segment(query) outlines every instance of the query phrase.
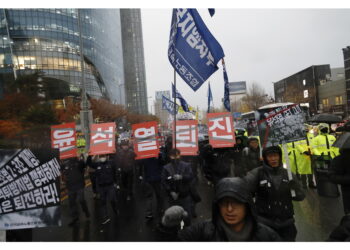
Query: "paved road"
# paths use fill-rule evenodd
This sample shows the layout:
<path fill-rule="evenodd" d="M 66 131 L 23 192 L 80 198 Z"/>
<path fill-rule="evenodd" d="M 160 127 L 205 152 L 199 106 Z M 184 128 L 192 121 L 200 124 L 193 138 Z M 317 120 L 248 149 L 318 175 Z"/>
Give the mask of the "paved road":
<path fill-rule="evenodd" d="M 67 201 L 62 202 L 62 221 L 63 225 L 59 227 L 33 229 L 33 241 L 134 241 L 155 241 L 156 237 L 155 228 L 156 220 L 149 223 L 144 219 L 144 211 L 145 199 L 142 192 L 144 187 L 139 182 L 135 186 L 135 198 L 128 202 L 124 201 L 120 203 L 120 212 L 118 216 L 113 214 L 111 209 L 109 210 L 112 215 L 111 223 L 101 227 L 97 209 L 99 202 L 92 199 L 92 192 L 90 186 L 86 190 L 88 205 L 92 215 L 88 222 L 82 213 L 79 225 L 72 228 L 67 226 L 70 220 Z M 320 197 L 314 189 L 307 190 L 305 201 L 294 203 L 296 224 L 298 230 L 297 241 L 324 241 L 329 235 L 333 228 L 335 228 L 343 215 L 342 204 L 341 198 L 328 198 Z M 197 212 L 198 216 L 193 222 L 211 218 L 211 201 L 213 193 L 212 188 L 207 184 L 205 180 L 201 179 L 198 184 L 198 189 L 202 197 L 202 202 L 197 205 Z"/>

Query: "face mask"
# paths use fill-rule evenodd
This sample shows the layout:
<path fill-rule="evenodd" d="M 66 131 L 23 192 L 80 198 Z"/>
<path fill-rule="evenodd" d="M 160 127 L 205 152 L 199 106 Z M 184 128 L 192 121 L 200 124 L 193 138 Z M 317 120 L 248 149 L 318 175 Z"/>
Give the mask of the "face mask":
<path fill-rule="evenodd" d="M 102 157 L 98 160 L 101 162 L 106 162 L 107 160 L 107 158 L 106 157 Z"/>

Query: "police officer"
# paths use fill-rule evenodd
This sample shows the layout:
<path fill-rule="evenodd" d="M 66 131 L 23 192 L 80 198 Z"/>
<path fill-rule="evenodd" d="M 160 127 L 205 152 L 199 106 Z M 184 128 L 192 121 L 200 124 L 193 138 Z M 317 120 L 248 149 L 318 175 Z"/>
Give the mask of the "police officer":
<path fill-rule="evenodd" d="M 325 123 L 321 123 L 318 127 L 319 134 L 313 139 L 312 144 L 312 150 L 314 155 L 317 156 L 327 156 L 332 159 L 336 156 L 339 155 L 339 149 L 332 146 L 336 139 L 334 136 L 329 134 L 330 132 L 329 125 Z"/>
<path fill-rule="evenodd" d="M 292 200 L 300 201 L 306 198 L 299 184 L 295 178 L 293 180 L 289 180 L 287 170 L 283 168 L 282 159 L 282 152 L 280 146 L 271 146 L 263 150 L 263 166 L 250 171 L 244 179 L 246 180 L 249 188 L 255 196 L 255 203 L 258 215 L 258 221 L 269 226 L 277 232 L 284 241 L 295 241 L 297 231 L 294 222 L 294 212 Z M 295 195 L 293 198 L 290 190 L 295 190 Z"/>
<path fill-rule="evenodd" d="M 101 207 L 102 221 L 102 225 L 107 224 L 110 220 L 108 213 L 107 202 L 110 201 L 113 210 L 115 214 L 118 214 L 117 206 L 117 202 L 115 189 L 116 185 L 116 172 L 115 163 L 111 160 L 109 160 L 109 155 L 105 154 L 106 155 L 99 155 L 98 159 L 93 159 L 96 160 L 92 163 L 92 167 L 95 169 L 96 183 L 96 188 L 99 195 Z"/>
<path fill-rule="evenodd" d="M 66 184 L 68 192 L 68 197 L 69 205 L 71 213 L 72 220 L 69 224 L 69 226 L 75 225 L 79 220 L 79 215 L 77 201 L 81 206 L 81 207 L 84 212 L 87 219 L 89 219 L 90 215 L 84 195 L 84 189 L 85 185 L 84 178 L 85 166 L 83 158 L 79 158 L 81 159 L 75 158 L 66 159 L 62 160 L 63 180 Z"/>

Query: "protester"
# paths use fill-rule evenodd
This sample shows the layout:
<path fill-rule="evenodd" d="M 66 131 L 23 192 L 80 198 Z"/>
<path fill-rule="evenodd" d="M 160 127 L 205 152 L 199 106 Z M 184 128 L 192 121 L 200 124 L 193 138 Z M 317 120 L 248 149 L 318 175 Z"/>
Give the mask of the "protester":
<path fill-rule="evenodd" d="M 157 241 L 164 241 L 171 242 L 178 241 L 178 232 L 179 232 L 181 228 L 181 224 L 185 219 L 188 215 L 186 211 L 180 206 L 172 206 L 166 210 L 163 216 L 161 221 L 157 226 Z"/>
<path fill-rule="evenodd" d="M 111 160 L 109 160 L 109 155 L 105 154 L 106 155 L 99 155 L 97 160 L 95 155 L 95 161 L 93 161 L 92 166 L 95 170 L 96 178 L 96 186 L 100 199 L 102 219 L 102 225 L 106 224 L 111 221 L 108 215 L 108 210 L 107 205 L 108 201 L 110 202 L 113 210 L 115 214 L 118 214 L 116 194 L 115 190 L 116 182 L 116 170 L 115 163 Z"/>
<path fill-rule="evenodd" d="M 138 164 L 140 172 L 139 177 L 140 175 L 145 185 L 144 187 L 147 201 L 146 204 L 146 210 L 145 217 L 148 221 L 154 218 L 153 207 L 154 202 L 156 202 L 156 218 L 160 218 L 163 213 L 163 195 L 161 185 L 161 180 L 162 166 L 159 158 L 151 158 L 138 160 Z M 154 201 L 154 197 L 157 199 Z"/>
<path fill-rule="evenodd" d="M 345 214 L 346 214 L 350 213 L 350 149 L 340 149 L 340 155 L 334 158 L 332 162 L 331 161 L 331 166 L 329 176 L 330 174 L 330 179 L 333 183 L 338 184 L 341 186 L 342 193 L 342 197 L 344 209 Z"/>
<path fill-rule="evenodd" d="M 231 178 L 225 178 L 219 181 L 215 189 L 215 196 L 212 207 L 212 219 L 207 221 L 201 222 L 179 231 L 179 239 L 182 241 L 279 241 L 280 239 L 277 233 L 267 226 L 257 222 L 253 201 L 251 195 L 246 187 L 246 183 L 242 179 L 235 177 Z"/>
<path fill-rule="evenodd" d="M 244 170 L 244 166 L 242 160 L 243 149 L 245 148 L 245 144 L 243 142 L 242 136 L 237 136 L 236 139 L 236 143 L 233 148 L 231 152 L 232 157 L 234 161 L 233 175 L 237 177 L 243 177 L 245 173 Z"/>
<path fill-rule="evenodd" d="M 260 156 L 260 152 L 259 141 L 256 137 L 249 137 L 248 140 L 248 147 L 243 148 L 242 156 L 242 160 L 241 160 L 244 171 L 244 176 L 248 172 L 262 165 L 262 161 Z"/>
<path fill-rule="evenodd" d="M 96 199 L 98 198 L 98 195 L 96 187 L 96 178 L 95 169 L 91 167 L 92 161 L 92 157 L 91 155 L 87 157 L 86 165 L 88 166 L 88 170 L 89 176 L 91 183 L 93 194 L 93 198 Z"/>
<path fill-rule="evenodd" d="M 121 170 L 122 184 L 123 189 L 126 190 L 126 200 L 129 201 L 133 195 L 133 182 L 134 176 L 135 158 L 136 154 L 134 152 L 132 148 L 130 148 L 128 140 L 122 140 L 120 147 L 115 156 L 115 159 L 117 168 Z"/>
<path fill-rule="evenodd" d="M 255 204 L 257 208 L 258 220 L 262 223 L 269 226 L 277 232 L 278 232 L 283 241 L 295 241 L 297 230 L 294 223 L 294 212 L 292 200 L 301 201 L 306 197 L 294 175 L 293 180 L 289 180 L 287 170 L 283 168 L 282 159 L 282 152 L 280 147 L 276 146 L 271 146 L 263 150 L 263 166 L 250 171 L 244 179 L 246 180 L 249 188 L 255 197 Z M 295 197 L 292 197 L 291 190 L 295 191 Z"/>
<path fill-rule="evenodd" d="M 84 179 L 85 165 L 82 156 L 80 159 L 76 158 L 71 158 L 62 160 L 63 178 L 67 188 L 68 192 L 68 197 L 69 205 L 71 213 L 72 221 L 67 225 L 71 226 L 75 225 L 79 220 L 79 214 L 77 202 L 81 205 L 81 207 L 84 212 L 87 219 L 89 219 L 90 215 L 87 204 L 85 199 L 84 192 L 85 183 Z"/>
<path fill-rule="evenodd" d="M 182 206 L 189 215 L 185 221 L 185 225 L 189 225 L 192 217 L 191 212 L 191 205 L 192 201 L 191 194 L 191 184 L 193 180 L 193 176 L 191 167 L 188 163 L 181 161 L 180 151 L 177 149 L 172 149 L 169 154 L 171 162 L 169 164 L 165 165 L 162 171 L 161 178 L 162 185 L 168 197 L 169 206 L 177 205 Z"/>

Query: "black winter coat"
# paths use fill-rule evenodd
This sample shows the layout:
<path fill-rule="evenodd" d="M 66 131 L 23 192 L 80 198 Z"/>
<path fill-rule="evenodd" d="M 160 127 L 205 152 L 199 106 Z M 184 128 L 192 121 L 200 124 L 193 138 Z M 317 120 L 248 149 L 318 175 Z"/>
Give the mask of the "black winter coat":
<path fill-rule="evenodd" d="M 281 239 L 277 233 L 272 229 L 264 225 L 257 222 L 255 209 L 252 198 L 243 180 L 239 178 L 223 178 L 216 186 L 215 194 L 212 206 L 212 219 L 207 221 L 201 222 L 186 228 L 178 232 L 178 237 L 180 241 L 229 241 L 219 222 L 219 218 L 221 217 L 219 205 L 220 200 L 225 197 L 230 197 L 243 203 L 246 204 L 247 209 L 246 214 L 246 218 L 251 218 L 253 225 L 249 237 L 246 241 L 281 241 Z"/>
<path fill-rule="evenodd" d="M 218 226 L 217 228 L 211 220 L 207 221 L 201 222 L 185 229 L 179 232 L 178 236 L 180 241 L 222 241 L 228 241 L 223 231 Z M 255 223 L 255 229 L 252 233 L 249 241 L 256 242 L 264 242 L 281 241 L 281 240 L 277 233 L 270 228 L 260 223 Z"/>
<path fill-rule="evenodd" d="M 80 189 L 84 188 L 85 185 L 84 178 L 85 165 L 83 160 L 79 160 L 76 158 L 72 158 L 70 159 L 69 159 L 64 162 L 62 167 L 63 171 L 63 177 L 66 183 L 66 188 L 67 186 L 68 191 L 77 191 Z"/>
<path fill-rule="evenodd" d="M 348 151 L 341 151 L 341 155 L 338 156 L 333 159 L 331 163 L 330 174 L 330 179 L 333 183 L 341 185 L 343 200 L 345 214 L 350 213 L 350 150 L 346 150 Z"/>

